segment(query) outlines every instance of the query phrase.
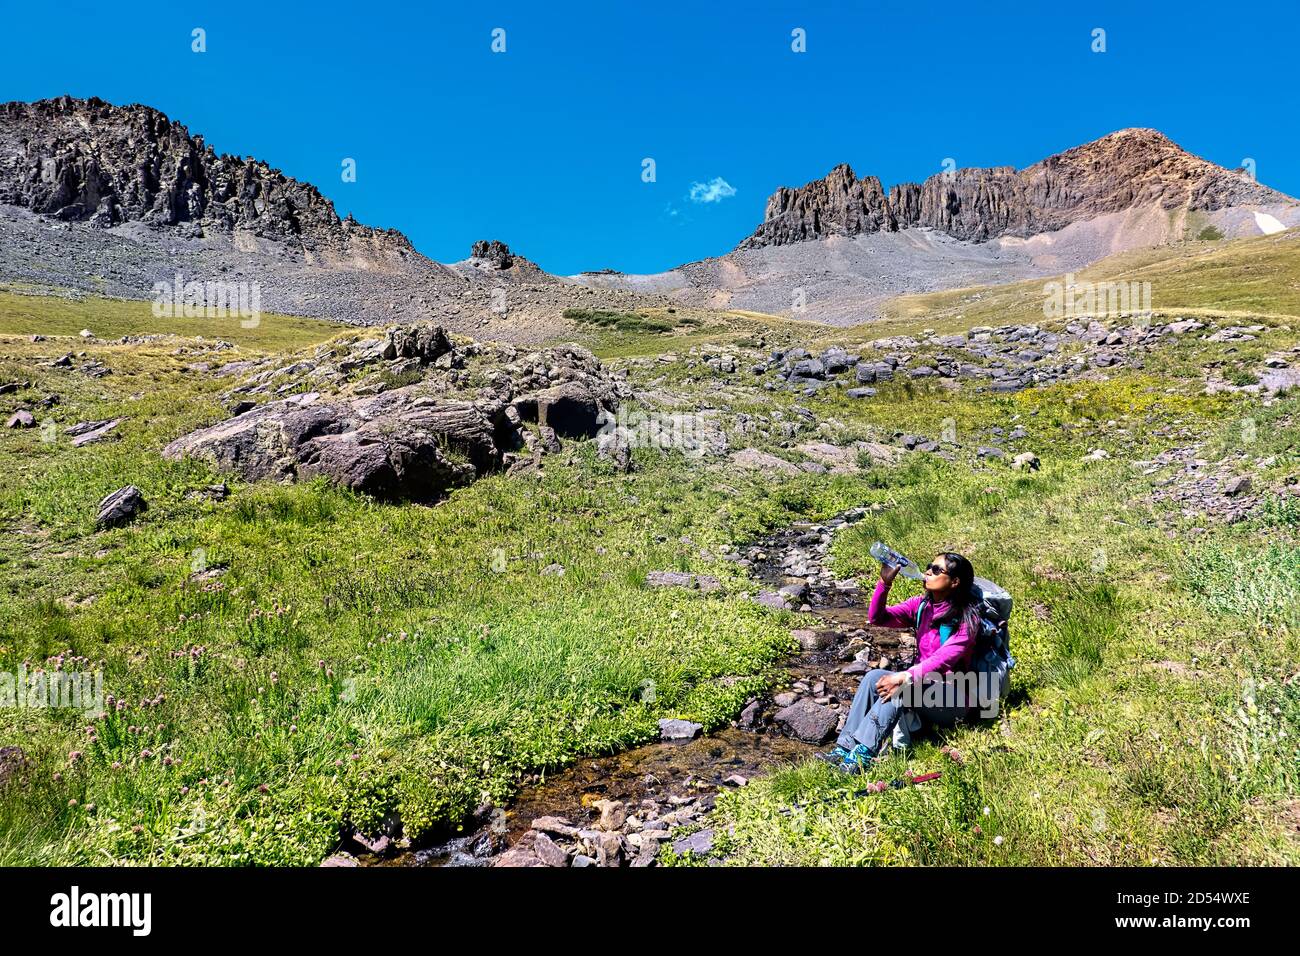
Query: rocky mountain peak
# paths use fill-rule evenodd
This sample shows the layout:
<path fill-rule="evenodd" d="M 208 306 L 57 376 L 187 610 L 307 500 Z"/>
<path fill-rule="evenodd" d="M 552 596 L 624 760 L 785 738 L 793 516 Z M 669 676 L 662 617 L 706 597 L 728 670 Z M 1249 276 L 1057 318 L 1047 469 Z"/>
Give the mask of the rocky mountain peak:
<path fill-rule="evenodd" d="M 1235 205 L 1295 202 L 1289 197 L 1256 183 L 1242 171 L 1230 171 L 1190 154 L 1155 129 L 1129 128 L 1057 154 L 1019 171 L 1013 167 L 965 168 L 934 175 L 920 184 L 902 182 L 884 194 L 876 176 L 858 179 L 848 164 L 837 165 L 826 177 L 797 188 L 779 188 L 768 201 L 762 225 L 737 248 L 750 249 L 827 237 L 927 227 L 967 241 L 983 241 L 1006 235 L 1022 237 L 1058 230 L 1071 223 L 1140 207 L 1210 211 Z"/>
<path fill-rule="evenodd" d="M 259 160 L 217 154 L 203 139 L 157 110 L 143 105 L 115 106 L 97 98 L 81 99 L 64 96 L 32 103 L 14 102 L 0 104 L 0 202 L 63 220 L 81 222 L 107 229 L 132 221 L 194 237 L 240 231 L 313 250 L 333 247 L 345 249 L 358 240 L 403 254 L 412 251 L 408 240 L 397 231 L 372 229 L 339 219 L 332 203 L 313 186 L 297 181 Z"/>

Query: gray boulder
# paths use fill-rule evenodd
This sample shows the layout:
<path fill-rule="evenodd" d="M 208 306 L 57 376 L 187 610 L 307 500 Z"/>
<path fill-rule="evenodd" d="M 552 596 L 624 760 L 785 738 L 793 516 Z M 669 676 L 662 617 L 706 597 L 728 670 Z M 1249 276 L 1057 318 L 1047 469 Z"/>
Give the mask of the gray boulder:
<path fill-rule="evenodd" d="M 443 327 L 428 325 L 417 325 L 408 327 L 398 326 L 389 332 L 382 354 L 385 359 L 415 359 L 424 364 L 433 362 L 442 356 L 452 351 L 452 345 Z"/>
<path fill-rule="evenodd" d="M 497 439 L 508 442 L 514 431 L 505 418 L 503 404 L 442 400 L 405 388 L 354 401 L 322 401 L 318 393 L 306 393 L 258 406 L 232 419 L 178 438 L 163 449 L 164 457 L 174 460 L 192 456 L 249 480 L 323 477 L 352 490 L 390 499 L 434 500 L 500 466 L 503 450 Z"/>
<path fill-rule="evenodd" d="M 108 495 L 100 503 L 95 527 L 102 529 L 127 524 L 148 507 L 147 502 L 139 488 L 133 485 L 128 485 Z"/>
<path fill-rule="evenodd" d="M 810 743 L 821 743 L 833 732 L 838 722 L 838 715 L 833 711 L 808 699 L 802 699 L 778 711 L 774 716 L 775 721 L 783 727 L 791 735 Z"/>
<path fill-rule="evenodd" d="M 673 851 L 680 855 L 688 853 L 703 855 L 711 852 L 714 840 L 714 831 L 710 828 L 699 830 L 673 842 Z"/>

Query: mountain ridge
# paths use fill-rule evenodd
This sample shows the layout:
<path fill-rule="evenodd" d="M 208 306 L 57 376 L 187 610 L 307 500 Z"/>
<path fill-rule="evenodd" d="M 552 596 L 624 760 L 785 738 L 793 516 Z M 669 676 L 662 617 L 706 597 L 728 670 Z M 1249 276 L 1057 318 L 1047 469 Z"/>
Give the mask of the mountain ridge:
<path fill-rule="evenodd" d="M 369 254 L 384 252 L 402 257 L 415 252 L 408 238 L 398 230 L 373 228 L 339 216 L 332 202 L 312 184 L 292 178 L 261 160 L 216 153 L 200 134 L 192 134 L 184 124 L 143 103 L 116 106 L 96 97 L 83 99 L 65 96 L 29 103 L 0 103 L 0 201 L 60 220 L 84 222 L 95 228 L 109 228 L 131 222 L 176 229 L 192 239 L 212 231 L 228 234 L 246 231 L 259 238 L 301 243 L 305 250 L 351 252 L 364 242 Z"/>
<path fill-rule="evenodd" d="M 419 253 L 403 233 L 343 219 L 320 190 L 254 158 L 218 154 L 198 135 L 151 106 L 66 97 L 0 104 L 0 281 L 146 299 L 155 283 L 181 273 L 259 283 L 263 304 L 271 311 L 365 324 L 404 320 L 436 320 L 455 330 L 524 341 L 573 329 L 562 313 L 572 306 L 631 310 L 672 306 L 744 310 L 844 324 L 870 320 L 892 296 L 1064 273 L 1125 249 L 1217 235 L 1251 235 L 1300 225 L 1300 202 L 1187 152 L 1155 129 L 1123 129 L 1018 170 L 1011 166 L 959 169 L 884 189 L 879 180 L 840 163 L 824 178 L 772 193 L 759 228 L 732 251 L 649 276 L 607 272 L 554 276 L 499 241 L 481 241 L 458 263 L 440 263 Z"/>
<path fill-rule="evenodd" d="M 858 177 L 849 164 L 838 164 L 824 177 L 799 187 L 780 187 L 768 198 L 763 223 L 736 247 L 737 251 L 823 238 L 928 227 L 965 241 L 982 242 L 1004 236 L 1023 238 L 1060 229 L 1075 222 L 1142 206 L 1209 212 L 1236 205 L 1295 203 L 1293 198 L 1256 182 L 1243 171 L 1230 171 L 1190 153 L 1153 128 L 1126 128 L 1048 157 L 1019 171 L 1011 166 L 961 168 L 933 175 L 921 183 L 899 183 L 886 192 L 877 176 Z"/>

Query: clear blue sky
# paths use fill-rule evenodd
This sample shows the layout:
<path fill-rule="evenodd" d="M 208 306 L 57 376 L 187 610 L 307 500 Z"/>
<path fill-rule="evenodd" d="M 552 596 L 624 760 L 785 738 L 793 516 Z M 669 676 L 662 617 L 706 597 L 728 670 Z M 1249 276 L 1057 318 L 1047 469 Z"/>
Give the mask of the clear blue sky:
<path fill-rule="evenodd" d="M 401 229 L 424 254 L 446 262 L 463 258 L 475 238 L 497 238 L 558 274 L 605 267 L 644 273 L 724 252 L 753 230 L 774 187 L 803 184 L 842 161 L 889 184 L 930 176 L 950 157 L 959 165 L 1024 165 L 1124 126 L 1155 126 L 1193 152 L 1231 168 L 1250 156 L 1263 183 L 1300 196 L 1300 144 L 1294 59 L 1300 43 L 1297 3 L 1104 2 L 906 3 L 751 0 L 747 2 L 421 2 L 207 3 L 57 4 L 0 0 L 0 102 L 71 94 L 152 105 L 205 137 L 218 151 L 253 156 L 317 187 L 364 223 Z M 690 187 L 722 178 L 735 192 L 713 202 L 693 202 Z M 191 52 L 191 30 L 206 29 L 207 53 Z M 493 54 L 491 30 L 506 29 L 506 53 Z M 357 182 L 342 182 L 343 158 L 357 160 Z M 1091 52 L 1093 28 L 1106 30 L 1106 53 Z M 793 29 L 805 29 L 807 53 L 791 51 Z M 656 160 L 657 182 L 641 181 L 645 157 Z"/>

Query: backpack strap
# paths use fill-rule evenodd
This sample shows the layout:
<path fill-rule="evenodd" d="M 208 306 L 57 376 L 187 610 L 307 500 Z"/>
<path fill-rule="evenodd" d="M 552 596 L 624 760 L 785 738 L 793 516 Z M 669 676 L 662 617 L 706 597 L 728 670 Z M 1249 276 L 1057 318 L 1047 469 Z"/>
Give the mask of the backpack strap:
<path fill-rule="evenodd" d="M 938 629 L 940 637 L 940 646 L 943 646 L 952 634 L 952 628 L 950 624 L 945 623 L 941 623 Z M 928 602 L 924 598 L 917 608 L 916 623 L 915 629 L 919 641 L 922 611 Z"/>

